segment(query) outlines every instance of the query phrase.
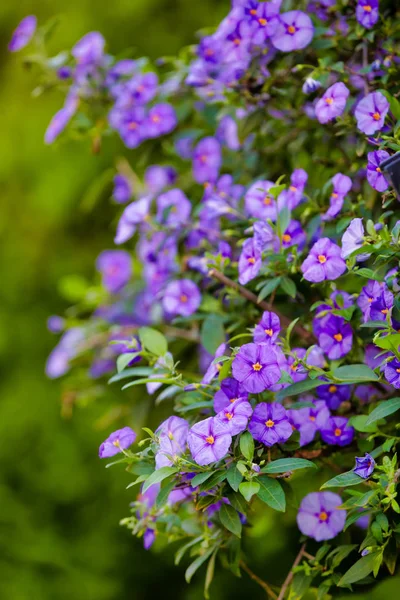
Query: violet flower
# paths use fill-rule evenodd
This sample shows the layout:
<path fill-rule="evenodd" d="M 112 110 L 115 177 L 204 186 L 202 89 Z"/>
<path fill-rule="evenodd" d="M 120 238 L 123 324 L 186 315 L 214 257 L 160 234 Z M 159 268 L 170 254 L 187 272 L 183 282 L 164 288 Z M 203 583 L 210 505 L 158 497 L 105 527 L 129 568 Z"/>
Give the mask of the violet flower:
<path fill-rule="evenodd" d="M 188 279 L 180 279 L 182 280 L 170 282 L 164 290 L 162 301 L 164 309 L 169 316 L 176 316 L 178 315 L 187 317 L 196 312 L 200 305 L 201 301 L 201 295 L 198 286 L 192 281 Z"/>
<path fill-rule="evenodd" d="M 332 120 L 341 115 L 344 111 L 350 91 L 343 82 L 337 82 L 328 88 L 323 95 L 317 102 L 315 107 L 315 111 L 317 118 L 320 123 L 324 124 Z"/>
<path fill-rule="evenodd" d="M 321 400 L 316 400 L 314 403 L 314 407 L 306 407 L 298 409 L 289 409 L 287 412 L 290 423 L 300 434 L 300 445 L 301 447 L 310 443 L 314 440 L 316 434 L 321 428 L 330 416 L 330 412 L 325 401 Z"/>
<path fill-rule="evenodd" d="M 395 358 L 388 362 L 385 367 L 384 370 L 385 377 L 389 384 L 395 388 L 400 390 L 400 361 Z"/>
<path fill-rule="evenodd" d="M 253 411 L 250 403 L 243 398 L 239 398 L 229 406 L 220 411 L 215 418 L 223 422 L 228 428 L 231 435 L 232 436 L 239 434 L 247 428 L 248 420 Z"/>
<path fill-rule="evenodd" d="M 337 173 L 331 180 L 333 185 L 333 190 L 330 197 L 330 205 L 325 215 L 322 216 L 322 220 L 326 221 L 330 220 L 334 218 L 338 215 L 342 208 L 345 197 L 352 188 L 352 183 L 351 178 L 341 173 Z"/>
<path fill-rule="evenodd" d="M 232 440 L 228 427 L 220 420 L 214 417 L 210 417 L 195 424 L 189 431 L 187 440 L 190 451 L 195 462 L 201 466 L 207 465 L 218 461 L 225 457 L 229 450 Z"/>
<path fill-rule="evenodd" d="M 357 250 L 363 246 L 365 233 L 364 231 L 363 220 L 362 218 L 353 218 L 348 227 L 344 233 L 342 237 L 342 244 L 341 257 L 345 259 L 349 257 L 355 250 Z"/>
<path fill-rule="evenodd" d="M 366 452 L 364 457 L 355 457 L 356 465 L 354 469 L 353 468 L 354 473 L 358 475 L 364 479 L 368 479 L 373 472 L 375 467 L 375 461 L 373 457 Z"/>
<path fill-rule="evenodd" d="M 157 199 L 157 219 L 160 224 L 167 226 L 176 228 L 187 222 L 189 218 L 191 210 L 191 204 L 190 202 L 182 190 L 176 188 L 168 191 L 160 195 Z"/>
<path fill-rule="evenodd" d="M 130 447 L 135 441 L 136 437 L 136 433 L 129 427 L 125 427 L 121 429 L 114 432 L 100 445 L 99 452 L 99 458 L 108 458 L 122 452 L 126 449 Z"/>
<path fill-rule="evenodd" d="M 132 187 L 130 182 L 124 175 L 117 174 L 114 178 L 114 182 L 113 197 L 117 203 L 123 204 L 129 201 L 132 196 Z"/>
<path fill-rule="evenodd" d="M 328 238 L 322 238 L 314 244 L 310 251 L 309 255 L 301 265 L 301 270 L 306 280 L 314 283 L 318 283 L 327 280 L 334 280 L 341 276 L 346 270 L 346 264 L 340 255 L 342 250 Z"/>
<path fill-rule="evenodd" d="M 206 137 L 199 141 L 193 151 L 193 177 L 198 183 L 213 182 L 217 180 L 222 161 L 221 148 L 220 143 L 213 137 Z"/>
<path fill-rule="evenodd" d="M 303 194 L 308 178 L 307 172 L 303 169 L 295 169 L 291 175 L 290 182 L 290 186 L 285 190 L 281 192 L 278 198 L 278 210 L 280 211 L 283 207 L 287 207 L 292 211 L 300 204 L 303 199 Z"/>
<path fill-rule="evenodd" d="M 268 192 L 269 189 L 275 186 L 274 182 L 266 180 L 262 181 L 258 181 L 253 184 L 245 194 L 245 207 L 247 215 L 260 219 L 265 220 L 269 219 L 275 221 L 277 217 L 277 208 L 275 199 Z"/>
<path fill-rule="evenodd" d="M 248 400 L 248 394 L 243 387 L 239 382 L 232 378 L 227 378 L 221 381 L 220 388 L 215 394 L 213 403 L 215 412 L 218 413 L 223 410 L 230 407 L 234 403 L 238 400 Z"/>
<path fill-rule="evenodd" d="M 124 243 L 130 239 L 135 233 L 138 225 L 144 222 L 148 215 L 151 201 L 150 197 L 144 197 L 128 205 L 124 210 L 118 223 L 116 235 L 113 242 L 118 245 Z"/>
<path fill-rule="evenodd" d="M 253 339 L 256 344 L 265 343 L 269 344 L 275 342 L 280 332 L 280 320 L 278 316 L 273 312 L 265 311 L 262 316 L 261 320 L 256 326 L 254 330 Z"/>
<path fill-rule="evenodd" d="M 16 52 L 22 49 L 29 44 L 35 33 L 37 25 L 37 19 L 35 15 L 30 15 L 21 20 L 14 32 L 8 46 L 8 50 L 11 52 Z"/>
<path fill-rule="evenodd" d="M 235 379 L 240 382 L 246 391 L 252 393 L 258 393 L 270 388 L 273 385 L 279 381 L 281 375 L 277 357 L 270 345 L 248 343 L 241 347 L 232 364 L 232 374 Z"/>
<path fill-rule="evenodd" d="M 108 251 L 103 251 L 98 257 L 96 263 L 97 270 L 101 273 L 103 286 L 111 293 L 115 294 L 120 291 L 130 280 L 132 273 L 132 260 L 130 254 L 122 250 L 110 250 Z"/>
<path fill-rule="evenodd" d="M 378 131 L 383 127 L 386 116 L 389 110 L 389 102 L 381 92 L 377 91 L 369 94 L 362 99 L 357 105 L 354 113 L 357 121 L 357 128 L 367 135 L 372 135 Z"/>
<path fill-rule="evenodd" d="M 314 29 L 311 19 L 306 13 L 298 10 L 294 10 L 279 15 L 279 20 L 271 40 L 272 45 L 279 50 L 286 52 L 302 49 L 309 45 L 313 37 Z"/>
<path fill-rule="evenodd" d="M 254 409 L 248 428 L 253 438 L 258 441 L 269 447 L 278 443 L 283 443 L 287 441 L 293 432 L 286 409 L 281 405 L 277 403 L 269 404 L 261 401 Z"/>
<path fill-rule="evenodd" d="M 159 449 L 156 455 L 156 469 L 166 466 L 172 466 L 172 462 L 171 458 L 181 455 L 185 450 L 189 428 L 189 424 L 185 419 L 175 416 L 171 416 L 159 426 L 156 432 L 159 443 Z"/>
<path fill-rule="evenodd" d="M 321 436 L 323 441 L 328 444 L 332 445 L 345 446 L 351 443 L 354 437 L 354 428 L 349 425 L 347 417 L 331 416 L 324 424 L 321 430 Z"/>
<path fill-rule="evenodd" d="M 389 184 L 382 172 L 380 168 L 380 163 L 390 157 L 390 154 L 384 150 L 376 150 L 368 153 L 367 176 L 368 183 L 372 186 L 371 187 L 380 192 L 383 192 L 387 190 L 389 186 Z"/>
<path fill-rule="evenodd" d="M 301 533 L 308 536 L 319 542 L 333 538 L 344 529 L 346 518 L 346 511 L 338 508 L 343 502 L 340 496 L 331 492 L 312 492 L 303 498 L 297 516 L 297 523 Z"/>
<path fill-rule="evenodd" d="M 361 25 L 367 29 L 371 29 L 375 25 L 379 18 L 379 0 L 358 0 L 356 10 L 356 16 L 357 20 Z"/>
<path fill-rule="evenodd" d="M 333 410 L 337 410 L 343 402 L 350 400 L 351 394 L 351 385 L 343 385 L 327 384 L 316 387 L 316 392 L 319 398 L 323 399 L 326 403 L 329 409 Z"/>
<path fill-rule="evenodd" d="M 343 357 L 351 351 L 353 339 L 353 333 L 350 324 L 341 317 L 330 314 L 328 319 L 324 321 L 322 329 L 318 335 L 318 341 L 319 345 L 326 354 L 330 360 L 336 360 Z"/>
<path fill-rule="evenodd" d="M 238 264 L 239 276 L 239 282 L 242 286 L 246 284 L 257 276 L 262 266 L 262 262 L 261 253 L 253 238 L 244 242 Z"/>

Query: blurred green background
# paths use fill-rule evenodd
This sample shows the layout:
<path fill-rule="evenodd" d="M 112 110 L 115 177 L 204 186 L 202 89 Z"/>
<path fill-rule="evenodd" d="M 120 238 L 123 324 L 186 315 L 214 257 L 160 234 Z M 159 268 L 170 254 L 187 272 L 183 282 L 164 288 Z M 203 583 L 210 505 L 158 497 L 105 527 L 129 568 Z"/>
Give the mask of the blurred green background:
<path fill-rule="evenodd" d="M 43 145 L 43 135 L 49 120 L 64 100 L 55 93 L 36 99 L 30 95 L 35 83 L 34 74 L 24 72 L 18 55 L 8 55 L 6 48 L 12 31 L 23 16 L 35 13 L 42 23 L 56 15 L 61 19 L 51 45 L 54 52 L 70 47 L 89 30 L 100 30 L 107 39 L 110 52 L 117 54 L 130 47 L 140 56 L 171 55 L 193 40 L 197 29 L 214 24 L 227 12 L 230 0 L 116 0 L 112 2 L 87 0 L 40 0 L 12 2 L 5 0 L 0 4 L 0 132 L 1 255 L 2 277 L 0 311 L 0 600 L 102 600 L 166 598 L 197 600 L 203 596 L 201 576 L 189 587 L 184 583 L 183 570 L 173 567 L 172 551 L 143 552 L 142 544 L 117 524 L 127 514 L 132 492 L 124 489 L 129 480 L 121 469 L 106 470 L 97 457 L 97 447 L 106 434 L 97 426 L 108 407 L 106 397 L 74 412 L 73 419 L 61 418 L 61 383 L 45 380 L 44 361 L 56 340 L 46 331 L 46 318 L 51 314 L 61 314 L 66 307 L 57 290 L 59 278 L 76 272 L 91 279 L 94 259 L 103 247 L 112 247 L 111 219 L 116 211 L 107 199 L 92 212 L 82 210 L 82 201 L 98 176 L 112 165 L 118 142 L 108 141 L 99 155 L 93 156 L 85 143 L 68 142 L 55 148 Z M 246 542 L 254 571 L 275 583 L 283 579 L 296 553 L 298 533 L 293 526 L 284 529 L 268 510 Z M 262 590 L 249 579 L 236 580 L 231 574 L 218 574 L 212 588 L 212 599 L 234 599 L 250 594 L 255 598 L 264 598 Z M 368 596 L 376 600 L 394 596 L 395 580 L 380 585 Z"/>

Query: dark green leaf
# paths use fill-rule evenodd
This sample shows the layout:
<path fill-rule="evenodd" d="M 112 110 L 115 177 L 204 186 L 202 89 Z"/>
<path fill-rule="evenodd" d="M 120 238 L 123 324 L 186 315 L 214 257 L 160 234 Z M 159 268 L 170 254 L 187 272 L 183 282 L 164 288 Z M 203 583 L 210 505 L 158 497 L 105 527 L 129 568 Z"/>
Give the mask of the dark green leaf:
<path fill-rule="evenodd" d="M 308 460 L 300 458 L 285 458 L 276 460 L 270 463 L 261 469 L 261 473 L 284 473 L 290 471 L 294 471 L 299 469 L 312 468 L 317 468 L 315 464 Z"/>
<path fill-rule="evenodd" d="M 350 486 L 357 485 L 363 482 L 363 479 L 352 471 L 350 471 L 338 475 L 323 484 L 320 489 L 323 489 L 337 487 L 346 487 Z"/>
<path fill-rule="evenodd" d="M 294 298 L 296 297 L 296 292 L 297 292 L 295 283 L 289 278 L 285 276 L 281 279 L 280 285 L 281 289 L 287 294 L 291 297 Z"/>
<path fill-rule="evenodd" d="M 295 383 L 291 385 L 284 389 L 280 390 L 277 394 L 277 401 L 287 397 L 303 393 L 310 390 L 314 389 L 324 383 L 319 380 L 306 379 Z"/>
<path fill-rule="evenodd" d="M 377 553 L 371 553 L 359 559 L 343 576 L 340 580 L 338 584 L 339 587 L 344 587 L 361 580 L 368 576 L 374 569 L 375 561 L 377 557 Z"/>
<path fill-rule="evenodd" d="M 340 381 L 353 383 L 369 381 L 376 381 L 379 379 L 375 372 L 366 365 L 362 364 L 355 364 L 351 365 L 347 365 L 341 366 L 337 368 L 333 371 L 333 376 Z"/>
<path fill-rule="evenodd" d="M 214 487 L 226 479 L 227 475 L 227 470 L 222 470 L 224 471 L 217 471 L 212 474 L 212 476 L 202 483 L 199 487 L 200 492 L 206 491 Z"/>
<path fill-rule="evenodd" d="M 230 505 L 223 503 L 219 511 L 219 515 L 222 525 L 229 531 L 238 537 L 241 537 L 242 525 L 238 513 L 234 507 Z"/>
<path fill-rule="evenodd" d="M 159 469 L 151 474 L 146 481 L 143 486 L 142 493 L 143 493 L 152 485 L 160 482 L 171 475 L 176 473 L 177 469 L 174 467 L 170 467 L 166 466 Z"/>
<path fill-rule="evenodd" d="M 140 340 L 144 348 L 157 356 L 163 356 L 167 352 L 168 348 L 167 340 L 164 335 L 155 329 L 148 327 L 141 327 L 138 332 Z"/>
<path fill-rule="evenodd" d="M 222 318 L 218 315 L 214 314 L 209 314 L 204 321 L 202 325 L 201 332 L 201 342 L 203 346 L 210 354 L 214 355 L 217 349 L 221 344 L 225 342 L 225 335 Z"/>
<path fill-rule="evenodd" d="M 109 379 L 108 383 L 110 384 L 130 377 L 139 376 L 147 376 L 153 373 L 153 369 L 150 367 L 130 367 L 132 368 L 124 369 L 122 372 L 118 373 Z"/>
<path fill-rule="evenodd" d="M 285 495 L 283 489 L 278 481 L 267 476 L 264 475 L 257 478 L 260 485 L 260 489 L 257 495 L 260 499 L 272 508 L 277 511 L 284 512 L 286 507 Z"/>
<path fill-rule="evenodd" d="M 204 482 L 208 479 L 213 475 L 213 471 L 208 471 L 210 472 L 205 472 L 197 474 L 191 481 L 191 487 L 195 488 L 196 487 Z"/>
<path fill-rule="evenodd" d="M 254 453 L 254 440 L 250 433 L 251 432 L 244 432 L 240 438 L 240 449 L 243 455 L 247 460 L 252 461 Z"/>
<path fill-rule="evenodd" d="M 187 569 L 185 573 L 185 579 L 187 583 L 191 583 L 190 582 L 194 574 L 200 567 L 211 555 L 214 551 L 214 547 L 204 552 L 204 554 L 196 558 Z"/>
<path fill-rule="evenodd" d="M 238 491 L 240 483 L 241 483 L 243 479 L 243 475 L 241 474 L 237 468 L 236 463 L 235 463 L 230 466 L 230 467 L 227 473 L 227 480 L 232 489 L 236 492 Z"/>
<path fill-rule="evenodd" d="M 382 401 L 370 414 L 366 423 L 368 425 L 369 425 L 394 413 L 400 409 L 400 396 L 399 398 L 395 398 L 388 400 Z"/>

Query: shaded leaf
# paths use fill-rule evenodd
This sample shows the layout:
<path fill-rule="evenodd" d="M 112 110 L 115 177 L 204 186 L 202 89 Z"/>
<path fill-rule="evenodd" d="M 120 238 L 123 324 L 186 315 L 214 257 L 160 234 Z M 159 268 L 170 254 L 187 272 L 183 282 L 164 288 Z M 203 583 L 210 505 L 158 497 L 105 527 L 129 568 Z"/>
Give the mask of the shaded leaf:
<path fill-rule="evenodd" d="M 285 496 L 284 492 L 279 482 L 265 475 L 258 477 L 258 482 L 260 485 L 260 489 L 257 495 L 260 499 L 272 508 L 277 511 L 284 512 L 286 507 L 286 503 Z"/>

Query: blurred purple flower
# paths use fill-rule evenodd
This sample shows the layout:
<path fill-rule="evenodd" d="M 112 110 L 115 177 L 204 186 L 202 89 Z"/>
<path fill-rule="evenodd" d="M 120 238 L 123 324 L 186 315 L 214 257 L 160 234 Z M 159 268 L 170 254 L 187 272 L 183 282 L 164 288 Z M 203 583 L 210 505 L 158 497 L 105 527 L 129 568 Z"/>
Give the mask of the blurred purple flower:
<path fill-rule="evenodd" d="M 328 88 L 323 95 L 317 102 L 315 107 L 315 111 L 317 118 L 320 123 L 325 124 L 343 114 L 345 108 L 347 99 L 350 93 L 349 89 L 347 88 L 345 84 L 341 82 L 337 82 Z"/>
<path fill-rule="evenodd" d="M 37 19 L 35 15 L 30 15 L 21 20 L 14 32 L 8 46 L 8 50 L 11 52 L 15 52 L 20 50 L 27 46 L 33 37 L 35 33 L 37 25 Z"/>
<path fill-rule="evenodd" d="M 357 121 L 357 128 L 367 135 L 372 135 L 378 131 L 383 127 L 386 116 L 389 110 L 389 102 L 381 92 L 377 91 L 366 95 L 357 105 L 354 113 Z"/>
<path fill-rule="evenodd" d="M 114 432 L 100 445 L 99 452 L 99 458 L 108 458 L 120 453 L 124 450 L 128 448 L 135 442 L 136 438 L 136 433 L 129 427 L 125 427 L 121 429 Z"/>
<path fill-rule="evenodd" d="M 297 516 L 297 524 L 302 534 L 312 538 L 318 542 L 331 539 L 343 530 L 346 519 L 346 511 L 338 508 L 343 502 L 340 496 L 331 492 L 312 492 L 302 499 Z"/>

